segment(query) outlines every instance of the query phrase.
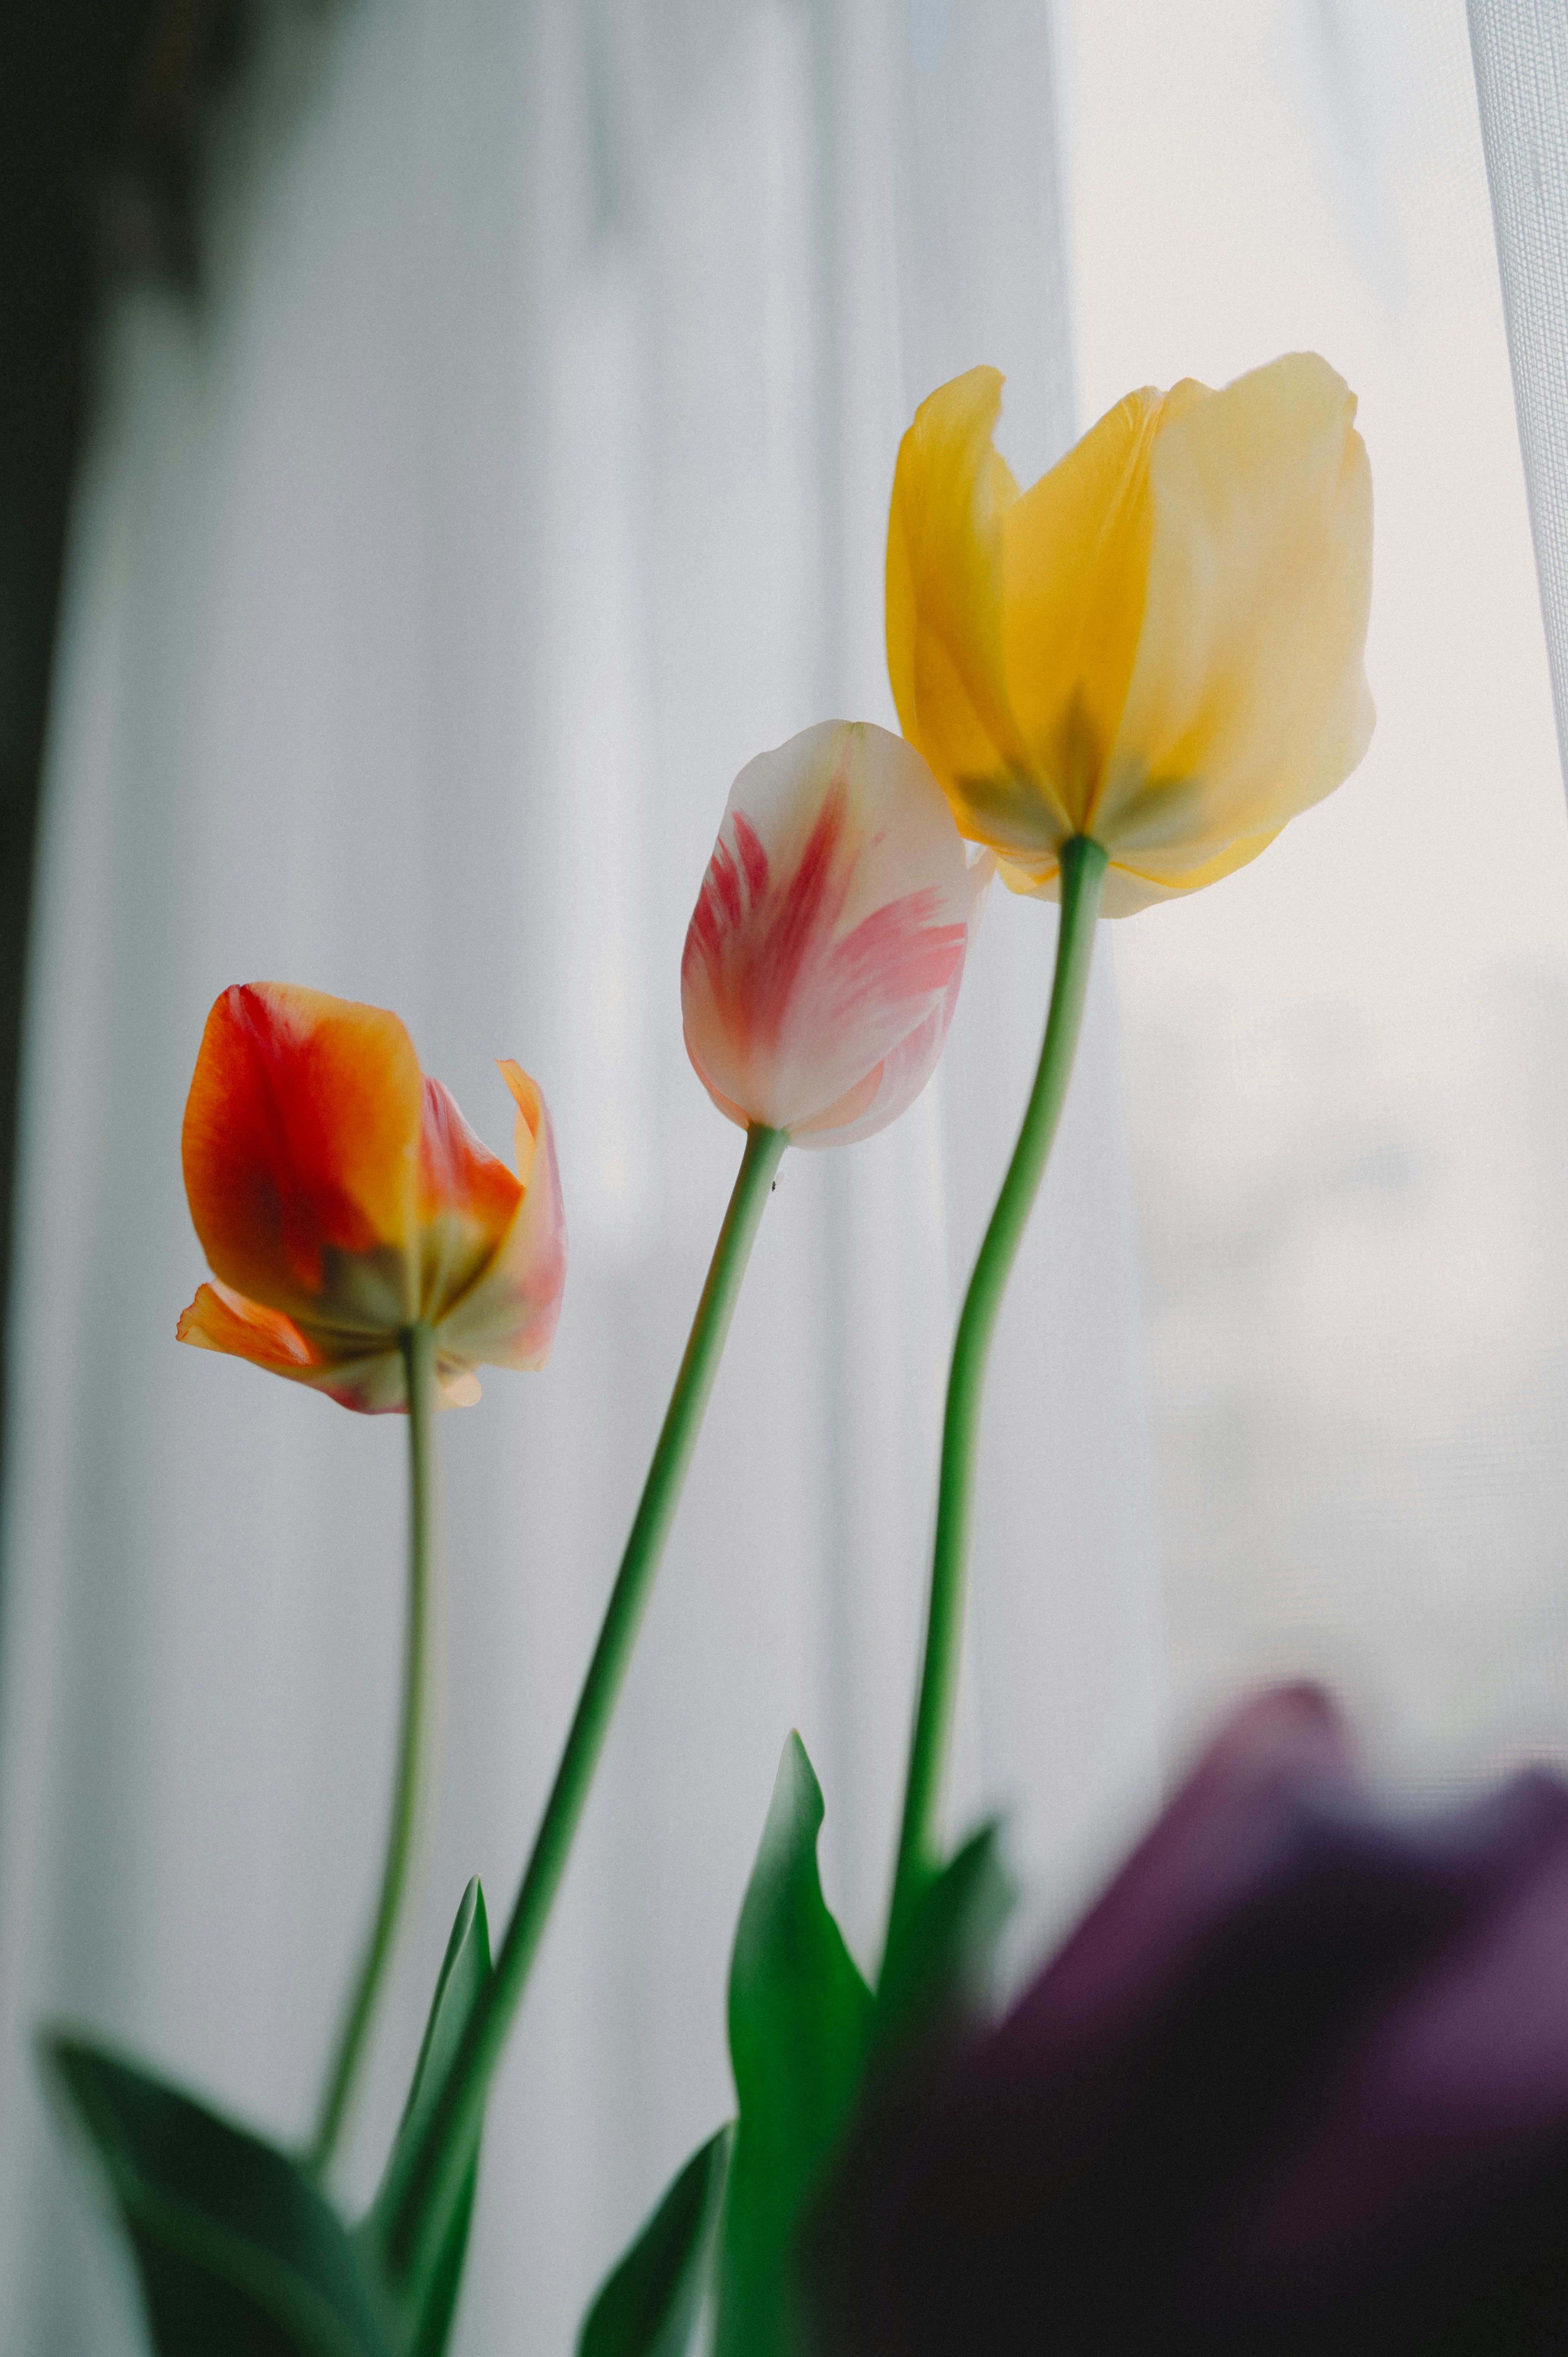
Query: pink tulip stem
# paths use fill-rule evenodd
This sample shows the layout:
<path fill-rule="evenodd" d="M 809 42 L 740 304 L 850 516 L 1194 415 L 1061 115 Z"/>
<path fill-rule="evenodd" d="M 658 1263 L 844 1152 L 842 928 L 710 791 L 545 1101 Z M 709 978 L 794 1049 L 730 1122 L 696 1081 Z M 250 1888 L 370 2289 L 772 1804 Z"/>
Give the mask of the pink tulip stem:
<path fill-rule="evenodd" d="M 785 1132 L 753 1125 L 619 1568 L 536 1838 L 489 1985 L 475 2008 L 424 2136 L 398 2162 L 388 2193 L 389 2229 L 384 2255 L 389 2273 L 416 2313 L 424 2287 L 442 2257 L 446 2231 L 470 2164 L 489 2086 L 520 2003 L 569 1855 L 672 1522 L 760 1219 L 788 1139 Z"/>
<path fill-rule="evenodd" d="M 408 1613 L 402 1714 L 392 1814 L 377 1909 L 327 2081 L 307 2164 L 319 2175 L 328 2169 L 342 2131 L 367 2044 L 380 1986 L 392 1952 L 414 1846 L 427 1703 L 432 1537 L 431 1424 L 435 1383 L 435 1338 L 433 1327 L 417 1322 L 399 1337 L 407 1388 L 410 1480 Z"/>
<path fill-rule="evenodd" d="M 936 1870 L 940 1851 L 940 1812 L 959 1673 L 973 1489 L 974 1463 L 987 1359 L 1000 1305 L 1047 1164 L 1069 1082 L 1080 1025 L 1108 855 L 1088 837 L 1075 837 L 1060 853 L 1061 909 L 1052 994 L 1037 1071 L 1016 1146 L 975 1265 L 956 1331 L 946 1403 L 929 1601 L 920 1687 L 911 1743 L 890 1919 L 890 1935 Z"/>

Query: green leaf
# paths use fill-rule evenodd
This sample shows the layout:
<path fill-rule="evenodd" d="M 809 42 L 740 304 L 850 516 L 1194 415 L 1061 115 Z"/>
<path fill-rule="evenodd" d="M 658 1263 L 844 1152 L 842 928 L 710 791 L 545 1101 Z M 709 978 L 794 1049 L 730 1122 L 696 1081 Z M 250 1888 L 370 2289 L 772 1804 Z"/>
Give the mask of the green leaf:
<path fill-rule="evenodd" d="M 735 2131 L 732 2124 L 722 2129 L 687 2161 L 637 2237 L 607 2278 L 586 2317 L 577 2344 L 577 2357 L 686 2357 L 700 2309 L 727 2177 Z"/>
<path fill-rule="evenodd" d="M 163 2357 L 399 2357 L 400 2344 L 388 2304 L 338 2217 L 300 2167 L 287 2155 L 144 2072 L 84 2042 L 56 2037 L 44 2049 L 53 2075 L 93 2143 L 138 2262 L 154 2348 Z"/>
<path fill-rule="evenodd" d="M 940 2023 L 960 2018 L 973 2008 L 983 1993 L 996 1940 L 1016 1899 L 1016 1889 L 999 1854 L 999 1825 L 993 1821 L 982 1826 L 940 1872 L 923 1886 L 918 1896 L 892 1926 L 876 1996 L 875 2039 L 878 2054 Z"/>
<path fill-rule="evenodd" d="M 730 2048 L 740 2112 L 723 2227 L 715 2357 L 786 2357 L 799 2333 L 791 2265 L 797 2228 L 836 2146 L 859 2089 L 872 2031 L 873 2000 L 822 1899 L 815 1849 L 824 1803 L 798 1734 L 785 1747 L 763 1839 L 743 1906 L 732 1961 L 729 2002 Z"/>
<path fill-rule="evenodd" d="M 380 2267 L 390 2225 L 391 2193 L 396 2164 L 422 2135 L 439 2097 L 472 2013 L 492 1974 L 487 1914 L 481 1886 L 476 1877 L 467 1886 L 446 1949 L 403 2117 L 378 2192 L 355 2237 L 374 2265 Z M 439 2246 L 439 2259 L 428 2281 L 412 2299 L 410 2357 L 440 2357 L 448 2338 L 461 2279 L 478 2174 L 478 2139 L 476 2134 L 470 2163 Z"/>

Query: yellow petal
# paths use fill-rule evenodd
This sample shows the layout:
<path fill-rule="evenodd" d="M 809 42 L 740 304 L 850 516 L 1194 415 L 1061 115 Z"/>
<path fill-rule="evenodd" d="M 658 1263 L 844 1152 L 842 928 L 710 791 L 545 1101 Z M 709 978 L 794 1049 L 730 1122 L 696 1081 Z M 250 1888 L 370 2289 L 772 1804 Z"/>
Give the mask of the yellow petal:
<path fill-rule="evenodd" d="M 1131 393 L 1008 510 L 1002 522 L 1004 673 L 1010 711 L 1027 743 L 1031 767 L 1056 813 L 1053 845 L 1088 823 L 1125 700 L 1143 619 L 1151 522 L 1146 494 L 1147 468 L 1165 401 L 1148 389 Z"/>
<path fill-rule="evenodd" d="M 1260 835 L 1239 838 L 1213 860 L 1184 875 L 1178 882 L 1163 881 L 1113 860 L 1107 866 L 1099 914 L 1106 919 L 1121 918 L 1218 881 L 1256 857 L 1274 839 L 1277 829 Z M 1021 895 L 1056 901 L 1060 898 L 1059 865 L 1054 861 L 1033 868 L 998 861 L 996 871 L 1009 888 Z"/>
<path fill-rule="evenodd" d="M 993 368 L 976 368 L 940 388 L 922 404 L 900 447 L 891 503 L 886 565 L 887 647 L 891 683 L 904 735 L 922 753 L 947 792 L 965 833 L 968 782 L 1005 777 L 1022 768 L 1022 747 L 1006 705 L 1002 641 L 1002 517 L 1018 495 L 1011 474 L 991 444 L 1004 379 Z"/>
<path fill-rule="evenodd" d="M 1316 355 L 1290 355 L 1190 405 L 1162 430 L 1148 465 L 1152 525 L 1143 630 L 1115 746 L 1092 830 L 1115 860 L 1159 890 L 1188 890 L 1251 857 L 1290 817 L 1333 790 L 1362 757 L 1374 722 L 1362 662 L 1370 594 L 1371 491 L 1366 449 L 1353 428 L 1356 402 L 1342 380 Z"/>

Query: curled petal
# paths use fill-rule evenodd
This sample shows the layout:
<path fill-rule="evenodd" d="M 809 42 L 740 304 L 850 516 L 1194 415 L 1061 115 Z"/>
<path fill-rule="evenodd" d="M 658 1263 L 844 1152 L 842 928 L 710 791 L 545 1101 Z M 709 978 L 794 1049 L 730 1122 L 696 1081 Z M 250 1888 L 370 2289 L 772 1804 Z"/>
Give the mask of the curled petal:
<path fill-rule="evenodd" d="M 448 1310 L 438 1331 L 439 1345 L 467 1362 L 538 1370 L 548 1361 L 559 1318 L 566 1268 L 565 1227 L 552 1125 L 537 1084 L 512 1060 L 499 1066 L 517 1104 L 516 1136 L 519 1170 L 512 1215 L 482 1274 Z"/>
<path fill-rule="evenodd" d="M 737 778 L 687 938 L 682 965 L 682 1004 L 687 1050 L 710 1093 L 730 1118 L 786 1130 L 803 1143 L 831 1143 L 885 1125 L 928 1079 L 944 1039 L 986 875 L 969 866 L 949 810 L 925 763 L 900 741 L 871 725 L 827 723 L 752 762 Z"/>
<path fill-rule="evenodd" d="M 886 565 L 887 643 L 892 686 L 901 726 L 957 803 L 969 781 L 1019 775 L 1026 770 L 1022 745 L 1008 703 L 1004 665 L 1004 523 L 1017 495 L 1016 484 L 992 442 L 1004 381 L 998 370 L 981 366 L 940 388 L 922 404 L 900 447 L 892 497 Z"/>
<path fill-rule="evenodd" d="M 524 1196 L 519 1179 L 478 1137 L 442 1083 L 426 1076 L 421 1143 L 417 1231 L 420 1258 L 419 1314 L 438 1329 L 454 1305 L 474 1286 L 511 1229 Z"/>

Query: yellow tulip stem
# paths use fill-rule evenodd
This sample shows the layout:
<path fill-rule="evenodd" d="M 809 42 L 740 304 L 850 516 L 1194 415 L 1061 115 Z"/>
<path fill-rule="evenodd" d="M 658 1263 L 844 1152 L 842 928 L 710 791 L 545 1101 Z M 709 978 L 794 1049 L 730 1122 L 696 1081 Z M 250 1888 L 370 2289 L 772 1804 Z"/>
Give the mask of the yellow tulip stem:
<path fill-rule="evenodd" d="M 941 1792 L 958 1685 L 976 1454 L 986 1363 L 1000 1305 L 1048 1157 L 1069 1082 L 1081 1019 L 1108 856 L 1097 843 L 1079 836 L 1064 845 L 1060 856 L 1061 909 L 1052 993 L 1039 1062 L 1016 1146 L 977 1258 L 955 1335 L 946 1404 L 929 1610 L 919 1695 L 913 1729 L 889 1927 L 889 1936 L 938 1868 Z"/>
<path fill-rule="evenodd" d="M 568 1857 L 670 1531 L 757 1229 L 788 1137 L 783 1132 L 753 1125 L 640 1499 L 553 1782 L 489 1983 L 479 1997 L 423 2136 L 394 2167 L 399 2173 L 388 2186 L 389 2229 L 383 2255 L 390 2276 L 415 2309 L 443 2254 L 446 2232 L 469 2168 L 489 2083 L 519 2006 Z"/>
<path fill-rule="evenodd" d="M 309 2166 L 319 2174 L 328 2169 L 342 2132 L 368 2040 L 380 1987 L 391 1954 L 413 1852 L 424 1741 L 432 1563 L 432 1490 L 431 1426 L 435 1388 L 435 1338 L 433 1327 L 418 1322 L 400 1336 L 407 1387 L 410 1480 L 408 1615 L 401 1724 L 391 1822 L 376 1912 L 324 2091 L 317 2131 L 308 2154 Z"/>

